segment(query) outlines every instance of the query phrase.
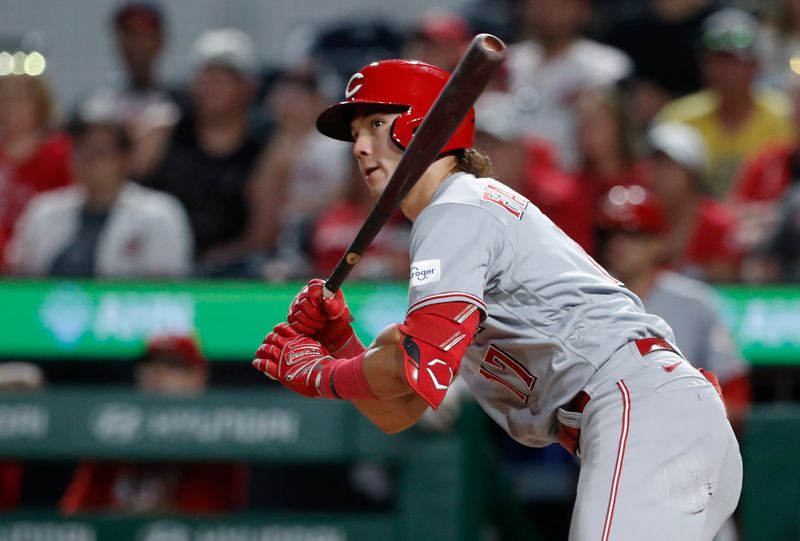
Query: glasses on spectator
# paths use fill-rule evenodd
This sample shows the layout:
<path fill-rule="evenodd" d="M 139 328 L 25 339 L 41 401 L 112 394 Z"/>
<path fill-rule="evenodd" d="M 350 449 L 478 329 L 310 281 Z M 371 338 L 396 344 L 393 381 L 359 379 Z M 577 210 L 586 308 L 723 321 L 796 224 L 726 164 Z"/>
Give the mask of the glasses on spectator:
<path fill-rule="evenodd" d="M 747 52 L 752 48 L 755 37 L 752 29 L 744 25 L 740 25 L 733 28 L 727 29 L 709 29 L 703 37 L 703 41 L 706 48 L 712 51 L 732 52 L 735 51 Z"/>

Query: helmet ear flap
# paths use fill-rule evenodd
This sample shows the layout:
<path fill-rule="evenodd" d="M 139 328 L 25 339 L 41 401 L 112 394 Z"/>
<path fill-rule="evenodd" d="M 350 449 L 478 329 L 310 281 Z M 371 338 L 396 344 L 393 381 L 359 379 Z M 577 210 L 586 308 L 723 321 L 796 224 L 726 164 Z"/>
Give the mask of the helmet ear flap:
<path fill-rule="evenodd" d="M 414 117 L 411 112 L 402 114 L 394 120 L 392 128 L 392 138 L 401 150 L 405 150 L 410 143 L 415 131 L 421 120 Z"/>
<path fill-rule="evenodd" d="M 410 135 L 407 139 L 405 136 L 405 122 L 398 122 L 406 115 L 402 114 L 393 120 L 390 132 L 390 136 L 392 141 L 401 151 L 405 151 L 407 146 L 410 141 Z"/>
<path fill-rule="evenodd" d="M 420 117 L 413 114 L 413 108 L 410 112 L 402 114 L 394 120 L 391 133 L 393 141 L 399 146 L 401 150 L 405 150 L 410 143 L 412 138 L 424 119 L 424 115 Z"/>

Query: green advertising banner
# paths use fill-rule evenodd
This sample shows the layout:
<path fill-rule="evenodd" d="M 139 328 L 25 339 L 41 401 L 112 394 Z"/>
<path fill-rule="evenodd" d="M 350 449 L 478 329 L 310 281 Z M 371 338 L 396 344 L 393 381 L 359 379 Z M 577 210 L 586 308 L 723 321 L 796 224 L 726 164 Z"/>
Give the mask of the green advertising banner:
<path fill-rule="evenodd" d="M 30 513 L 0 516 L 0 541 L 354 541 L 383 540 L 390 541 L 403 539 L 398 533 L 397 519 L 393 517 L 378 517 L 365 515 L 337 517 L 301 516 L 296 517 L 253 515 L 236 516 L 223 519 L 205 519 L 166 517 L 132 517 L 98 516 L 75 518 L 65 518 L 56 514 Z"/>
<path fill-rule="evenodd" d="M 276 324 L 285 319 L 290 302 L 303 284 L 272 285 L 256 282 L 152 282 L 44 281 L 0 281 L 0 356 L 7 358 L 131 358 L 142 353 L 146 337 L 167 333 L 193 333 L 198 336 L 205 352 L 213 360 L 235 360 L 250 359 L 266 333 Z M 355 318 L 354 327 L 363 340 L 369 341 L 387 325 L 403 319 L 407 303 L 406 284 L 353 284 L 346 287 L 347 299 Z"/>
<path fill-rule="evenodd" d="M 0 516 L 0 541 L 344 541 L 436 539 L 442 541 L 477 541 L 480 537 L 483 512 L 489 492 L 484 489 L 485 416 L 476 403 L 466 404 L 452 430 L 446 434 L 416 429 L 386 436 L 346 401 L 311 400 L 280 390 L 214 391 L 191 397 L 168 397 L 118 389 L 92 388 L 52 389 L 41 393 L 0 393 L 0 458 L 21 459 L 34 463 L 43 459 L 84 459 L 119 461 L 198 462 L 216 461 L 269 463 L 282 465 L 379 463 L 390 465 L 396 473 L 392 487 L 396 504 L 385 512 L 350 516 L 320 509 L 317 515 L 300 516 L 287 513 L 225 516 L 218 520 L 183 517 L 61 516 L 30 513 L 7 513 Z"/>
<path fill-rule="evenodd" d="M 719 308 L 744 356 L 751 364 L 774 365 L 800 364 L 800 288 L 790 287 L 750 288 L 749 287 L 717 287 Z"/>
<path fill-rule="evenodd" d="M 0 397 L 0 457 L 53 458 L 92 456 L 108 458 L 125 457 L 169 459 L 221 459 L 342 460 L 366 450 L 358 435 L 364 432 L 375 440 L 387 438 L 347 403 L 306 400 L 279 389 L 260 391 L 210 391 L 196 397 L 171 397 L 119 389 L 54 389 L 37 393 L 3 393 Z M 406 440 L 401 438 L 394 440 L 396 445 Z"/>
<path fill-rule="evenodd" d="M 285 317 L 289 303 L 302 284 L 273 285 L 256 282 L 133 282 L 0 280 L 0 358 L 79 359 L 129 359 L 141 353 L 147 337 L 165 333 L 193 333 L 198 336 L 207 355 L 215 360 L 248 360 L 265 334 Z M 720 308 L 745 356 L 752 364 L 800 364 L 800 288 L 777 287 L 773 288 L 719 287 L 718 291 Z M 355 283 L 346 285 L 346 295 L 355 318 L 354 325 L 362 340 L 369 341 L 387 325 L 404 319 L 407 300 L 407 285 L 403 283 Z"/>

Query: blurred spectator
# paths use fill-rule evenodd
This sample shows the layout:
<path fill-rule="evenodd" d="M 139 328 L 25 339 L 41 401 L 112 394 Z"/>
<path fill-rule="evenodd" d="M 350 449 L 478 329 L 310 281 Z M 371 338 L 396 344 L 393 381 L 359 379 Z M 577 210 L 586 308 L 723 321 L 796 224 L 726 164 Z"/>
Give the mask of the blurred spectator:
<path fill-rule="evenodd" d="M 25 362 L 8 362 L 0 364 L 0 393 L 30 391 L 41 390 L 44 386 L 44 377 L 40 368 L 33 364 Z M 0 460 L 0 511 L 10 511 L 16 509 L 21 503 L 23 490 L 23 486 L 26 475 L 26 466 L 24 462 L 17 460 Z"/>
<path fill-rule="evenodd" d="M 275 123 L 273 134 L 258 165 L 254 179 L 255 197 L 262 202 L 259 211 L 265 243 L 272 251 L 270 263 L 266 267 L 267 278 L 275 281 L 307 275 L 309 270 L 304 258 L 307 253 L 313 225 L 323 211 L 342 197 L 352 159 L 348 145 L 324 136 L 315 128 L 316 118 L 327 102 L 320 93 L 316 74 L 309 70 L 293 69 L 279 76 L 268 97 L 269 106 Z"/>
<path fill-rule="evenodd" d="M 707 87 L 699 92 L 667 104 L 659 115 L 660 119 L 688 123 L 699 130 L 707 147 L 710 168 L 709 187 L 716 198 L 724 198 L 728 195 L 741 162 L 770 143 L 787 142 L 791 139 L 790 104 L 783 94 L 756 89 L 754 84 L 759 68 L 756 52 L 759 24 L 754 17 L 740 10 L 729 8 L 718 11 L 704 21 L 702 65 Z"/>
<path fill-rule="evenodd" d="M 476 105 L 476 147 L 481 149 L 491 158 L 494 171 L 494 177 L 529 199 L 544 213 L 585 249 L 591 252 L 593 243 L 591 208 L 587 206 L 587 199 L 582 196 L 576 179 L 561 170 L 556 163 L 550 144 L 535 137 L 526 135 L 520 119 L 520 112 L 513 95 L 490 90 L 481 97 Z"/>
<path fill-rule="evenodd" d="M 578 99 L 578 126 L 577 143 L 581 158 L 581 166 L 577 174 L 577 178 L 582 196 L 586 198 L 588 207 L 594 209 L 598 200 L 613 186 L 624 185 L 645 184 L 648 175 L 644 162 L 638 159 L 634 133 L 619 93 L 611 88 L 589 90 Z"/>
<path fill-rule="evenodd" d="M 253 252 L 264 248 L 263 227 L 257 222 L 263 216 L 263 203 L 253 195 L 252 171 L 263 146 L 263 138 L 252 125 L 248 114 L 253 101 L 259 65 L 252 39 L 237 29 L 216 29 L 201 35 L 194 44 L 191 55 L 193 74 L 190 86 L 191 110 L 174 128 L 149 134 L 153 151 L 142 182 L 146 185 L 176 196 L 184 206 L 189 216 L 195 241 L 197 270 L 199 274 L 240 274 L 243 261 Z"/>
<path fill-rule="evenodd" d="M 601 202 L 597 223 L 599 229 L 605 237 L 601 244 L 600 259 L 609 272 L 621 281 L 642 300 L 648 312 L 661 316 L 673 329 L 678 348 L 694 366 L 715 372 L 721 384 L 729 414 L 733 421 L 741 421 L 750 401 L 749 368 L 741 356 L 717 309 L 713 290 L 703 283 L 662 268 L 661 263 L 664 236 L 667 231 L 667 223 L 662 209 L 655 196 L 639 186 L 626 188 L 619 186 L 611 189 Z"/>
<path fill-rule="evenodd" d="M 579 37 L 589 17 L 590 0 L 520 0 L 520 7 L 524 41 L 510 47 L 507 63 L 510 89 L 518 103 L 526 132 L 543 138 L 554 143 L 560 164 L 570 170 L 577 166 L 579 159 L 575 141 L 577 116 L 575 104 L 580 94 L 590 88 L 612 84 L 626 76 L 631 70 L 630 60 L 619 50 Z"/>
<path fill-rule="evenodd" d="M 760 80 L 765 84 L 771 87 L 787 91 L 791 90 L 800 69 L 800 0 L 776 0 L 773 15 L 769 24 L 765 27 L 762 35 L 761 52 L 761 71 Z"/>
<path fill-rule="evenodd" d="M 401 49 L 403 42 L 403 35 L 392 21 L 381 18 L 366 17 L 341 19 L 318 30 L 308 49 L 308 56 L 305 62 L 293 62 L 292 65 L 310 61 L 326 75 L 325 93 L 328 98 L 341 99 L 340 89 L 344 88 L 350 77 L 362 67 L 373 61 L 401 56 Z"/>
<path fill-rule="evenodd" d="M 516 39 L 519 28 L 519 17 L 517 17 L 517 8 L 518 0 L 467 0 L 459 3 L 459 11 L 469 23 L 471 28 L 477 31 L 490 33 L 509 43 Z"/>
<path fill-rule="evenodd" d="M 406 45 L 405 54 L 406 58 L 418 60 L 440 67 L 450 72 L 454 70 L 462 56 L 472 37 L 472 32 L 467 22 L 456 13 L 436 10 L 425 13 L 419 24 L 410 37 Z"/>
<path fill-rule="evenodd" d="M 112 512 L 138 514 L 155 514 L 175 512 L 195 515 L 229 512 L 242 507 L 245 493 L 247 472 L 243 466 L 223 463 L 217 464 L 123 463 L 96 462 L 89 460 L 79 465 L 60 505 L 62 512 L 69 515 L 81 513 Z M 208 377 L 208 363 L 192 338 L 178 336 L 161 336 L 150 341 L 136 368 L 136 384 L 138 389 L 144 392 L 173 396 L 195 395 L 204 392 Z"/>
<path fill-rule="evenodd" d="M 736 238 L 736 221 L 734 215 L 726 206 L 707 195 L 704 186 L 706 155 L 703 139 L 697 130 L 687 125 L 676 123 L 663 123 L 652 130 L 648 136 L 651 153 L 649 161 L 651 184 L 663 207 L 670 210 L 666 217 L 667 230 L 663 237 L 664 261 L 668 266 L 699 279 L 714 281 L 731 281 L 738 277 L 740 251 Z"/>
<path fill-rule="evenodd" d="M 158 80 L 158 61 L 166 40 L 166 29 L 161 11 L 155 3 L 136 1 L 128 1 L 120 5 L 114 12 L 111 21 L 116 48 L 124 70 L 124 80 L 95 91 L 88 99 L 88 103 L 102 103 L 104 107 L 113 108 L 124 122 L 134 140 L 143 135 L 152 127 L 170 125 L 177 121 L 179 114 L 174 95 Z"/>
<path fill-rule="evenodd" d="M 313 262 L 314 276 L 327 276 L 333 270 L 373 207 L 375 202 L 355 162 L 351 168 L 348 191 L 340 202 L 334 204 L 321 215 L 314 229 L 311 244 Z M 408 244 L 410 235 L 410 224 L 398 213 L 383 227 L 351 274 L 355 279 L 370 280 L 396 280 L 407 279 L 409 266 Z"/>
<path fill-rule="evenodd" d="M 66 186 L 73 183 L 69 160 L 71 143 L 66 133 L 51 130 L 55 121 L 55 104 L 43 78 L 24 75 L 0 76 L 0 271 L 5 267 L 4 256 L 6 245 L 12 234 L 14 225 L 30 199 L 36 194 L 47 190 Z"/>
<path fill-rule="evenodd" d="M 760 281 L 782 282 L 789 283 L 800 283 L 800 186 L 794 176 L 792 186 L 785 192 L 777 208 L 777 218 L 768 234 L 757 251 L 757 268 L 759 272 L 754 278 Z"/>
<path fill-rule="evenodd" d="M 631 115 L 638 126 L 645 126 L 669 100 L 701 89 L 702 83 L 697 49 L 700 41 L 702 22 L 712 11 L 712 0 L 649 0 L 644 10 L 611 26 L 606 33 L 605 42 L 622 50 L 632 59 L 634 68 L 629 87 L 631 98 Z"/>
<path fill-rule="evenodd" d="M 178 201 L 170 196 L 142 187 L 127 180 L 131 143 L 128 133 L 120 121 L 108 116 L 110 112 L 98 112 L 99 116 L 91 116 L 94 112 L 86 111 L 86 117 L 76 126 L 74 156 L 75 176 L 80 181 L 78 185 L 44 193 L 33 198 L 18 222 L 9 250 L 8 258 L 15 272 L 28 275 L 76 276 L 84 277 L 101 276 L 182 276 L 189 271 L 191 256 L 191 237 L 186 216 Z"/>
<path fill-rule="evenodd" d="M 764 240 L 767 233 L 774 225 L 776 218 L 776 204 L 790 186 L 800 178 L 800 142 L 796 141 L 792 144 L 780 144 L 767 147 L 752 157 L 743 164 L 738 178 L 731 192 L 730 201 L 739 216 L 740 222 L 740 240 L 745 248 L 753 248 Z M 795 81 L 792 93 L 794 104 L 794 128 L 800 134 L 800 85 Z"/>

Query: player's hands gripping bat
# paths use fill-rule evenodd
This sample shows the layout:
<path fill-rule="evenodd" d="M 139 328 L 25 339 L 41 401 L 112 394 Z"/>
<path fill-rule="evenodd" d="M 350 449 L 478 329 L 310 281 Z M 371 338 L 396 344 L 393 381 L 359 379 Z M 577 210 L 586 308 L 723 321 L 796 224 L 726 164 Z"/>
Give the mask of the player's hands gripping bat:
<path fill-rule="evenodd" d="M 361 353 L 366 349 L 355 334 L 350 323 L 352 319 L 351 314 L 341 290 L 326 298 L 323 292 L 324 282 L 319 279 L 312 279 L 297 295 L 290 306 L 287 320 L 293 329 L 317 340 L 336 358 L 346 358 L 353 357 Z"/>

